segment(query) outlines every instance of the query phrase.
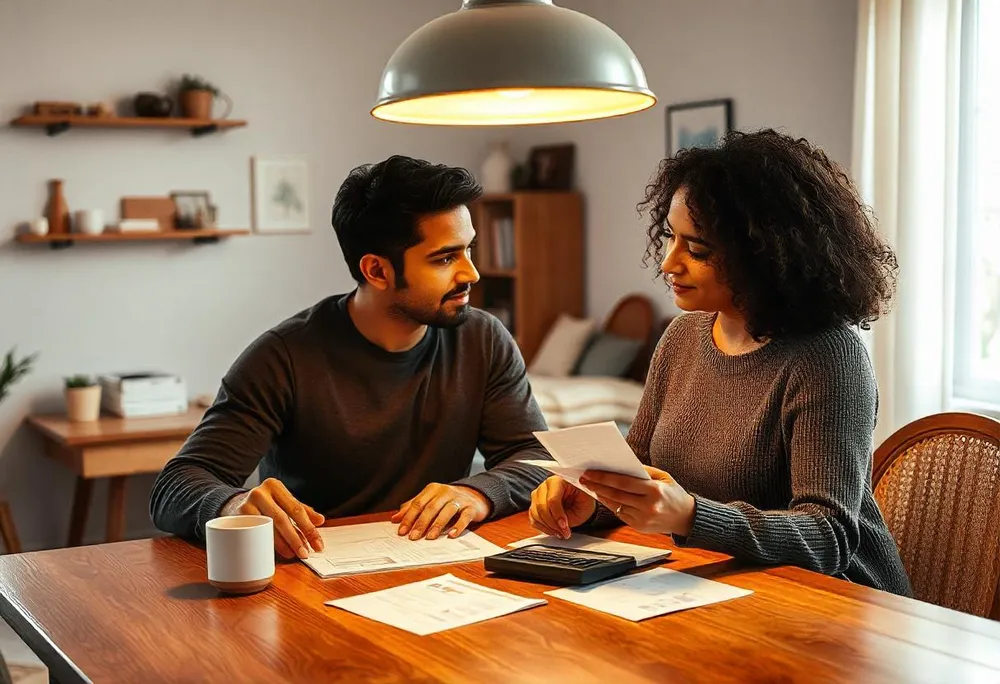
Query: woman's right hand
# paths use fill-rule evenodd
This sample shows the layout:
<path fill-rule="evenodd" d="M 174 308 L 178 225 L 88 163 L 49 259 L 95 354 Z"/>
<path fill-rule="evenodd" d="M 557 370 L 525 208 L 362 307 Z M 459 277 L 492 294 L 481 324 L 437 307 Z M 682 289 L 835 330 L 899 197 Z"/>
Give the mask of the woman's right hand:
<path fill-rule="evenodd" d="M 593 515 L 596 508 L 596 501 L 586 493 L 557 476 L 552 476 L 547 479 L 533 491 L 531 505 L 529 511 L 529 518 L 533 527 L 548 535 L 566 539 L 571 536 L 571 528 L 586 521 Z"/>

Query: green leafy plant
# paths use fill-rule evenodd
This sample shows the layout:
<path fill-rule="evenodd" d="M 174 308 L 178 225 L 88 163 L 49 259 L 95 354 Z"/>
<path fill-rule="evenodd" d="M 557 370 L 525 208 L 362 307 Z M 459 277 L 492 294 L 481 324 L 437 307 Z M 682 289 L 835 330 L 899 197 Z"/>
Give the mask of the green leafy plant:
<path fill-rule="evenodd" d="M 207 90 L 217 97 L 220 93 L 219 88 L 200 76 L 188 74 L 184 74 L 179 83 L 178 90 L 181 93 L 189 91 L 202 90 Z"/>
<path fill-rule="evenodd" d="M 16 347 L 8 351 L 4 358 L 3 366 L 0 369 L 0 401 L 7 396 L 10 386 L 17 382 L 29 372 L 38 355 L 36 353 L 20 359 L 15 359 Z"/>
<path fill-rule="evenodd" d="M 65 378 L 65 385 L 67 389 L 78 388 L 83 388 L 95 386 L 97 383 L 91 376 L 82 374 L 76 374 Z"/>

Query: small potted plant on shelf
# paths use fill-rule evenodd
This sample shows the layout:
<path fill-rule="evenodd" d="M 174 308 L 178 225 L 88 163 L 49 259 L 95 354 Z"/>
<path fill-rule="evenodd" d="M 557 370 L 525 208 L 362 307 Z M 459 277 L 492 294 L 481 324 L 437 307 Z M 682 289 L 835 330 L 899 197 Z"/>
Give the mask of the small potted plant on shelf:
<path fill-rule="evenodd" d="M 178 92 L 178 96 L 183 117 L 208 120 L 212 118 L 212 106 L 215 97 L 222 97 L 228 100 L 217 87 L 200 76 L 185 74 L 180 81 Z M 226 114 L 222 118 L 228 115 L 228 108 Z"/>
<path fill-rule="evenodd" d="M 90 376 L 78 374 L 65 378 L 65 395 L 69 420 L 73 422 L 85 422 L 97 420 L 100 414 L 101 388 L 95 379 Z"/>
<path fill-rule="evenodd" d="M 8 393 L 10 386 L 17 382 L 29 372 L 33 363 L 37 357 L 37 353 L 17 360 L 14 358 L 15 349 L 10 349 L 4 358 L 3 364 L 0 368 L 0 402 L 4 399 Z"/>

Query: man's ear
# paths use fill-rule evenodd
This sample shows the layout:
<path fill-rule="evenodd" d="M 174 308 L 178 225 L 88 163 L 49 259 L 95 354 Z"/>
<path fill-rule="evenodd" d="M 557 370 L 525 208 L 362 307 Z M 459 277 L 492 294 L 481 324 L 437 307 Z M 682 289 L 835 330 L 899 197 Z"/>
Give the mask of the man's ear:
<path fill-rule="evenodd" d="M 362 273 L 369 284 L 378 289 L 384 291 L 391 288 L 395 280 L 395 275 L 391 264 L 388 259 L 371 254 L 366 254 L 361 260 L 359 265 Z"/>

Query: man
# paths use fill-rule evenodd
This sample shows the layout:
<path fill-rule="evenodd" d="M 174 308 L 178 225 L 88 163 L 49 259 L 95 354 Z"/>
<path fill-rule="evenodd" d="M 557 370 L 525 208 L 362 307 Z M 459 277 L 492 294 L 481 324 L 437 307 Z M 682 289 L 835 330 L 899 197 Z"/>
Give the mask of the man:
<path fill-rule="evenodd" d="M 331 220 L 357 288 L 352 293 L 329 297 L 262 334 L 240 355 L 223 379 L 216 400 L 178 454 L 159 474 L 151 493 L 150 511 L 157 528 L 183 536 L 203 538 L 206 521 L 220 515 L 263 514 L 274 519 L 276 551 L 284 557 L 307 557 L 309 548 L 323 549 L 317 527 L 325 518 L 399 509 L 392 519 L 410 539 L 456 536 L 472 523 L 527 509 L 532 490 L 546 478 L 545 471 L 517 462 L 525 458 L 549 458 L 531 433 L 546 427 L 526 379 L 524 362 L 510 334 L 493 316 L 469 306 L 469 292 L 479 277 L 469 255 L 475 235 L 468 207 L 483 191 L 468 171 L 395 155 L 381 163 L 354 168 L 338 191 Z M 487 471 L 469 477 L 470 465 L 477 446 L 484 455 Z M 248 491 L 242 486 L 259 462 L 262 484 Z"/>

